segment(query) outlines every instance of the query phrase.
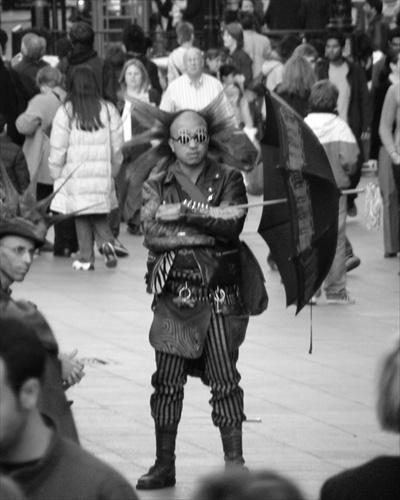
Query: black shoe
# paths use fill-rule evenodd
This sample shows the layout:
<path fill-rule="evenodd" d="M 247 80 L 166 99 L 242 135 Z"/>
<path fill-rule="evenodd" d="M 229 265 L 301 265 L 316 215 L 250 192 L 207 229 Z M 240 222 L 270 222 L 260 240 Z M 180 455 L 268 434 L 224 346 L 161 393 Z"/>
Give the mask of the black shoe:
<path fill-rule="evenodd" d="M 127 232 L 132 235 L 139 236 L 143 235 L 142 230 L 141 232 L 140 226 L 133 225 L 129 225 L 129 223 L 127 227 Z"/>
<path fill-rule="evenodd" d="M 345 262 L 345 266 L 346 272 L 349 272 L 354 269 L 358 267 L 361 263 L 361 262 L 360 258 L 354 255 L 349 255 L 348 257 L 347 255 Z"/>
<path fill-rule="evenodd" d="M 164 465 L 160 464 L 156 462 L 149 470 L 148 473 L 140 477 L 136 485 L 136 489 L 147 490 L 160 489 L 173 486 L 176 484 L 175 467 L 174 465 Z"/>
<path fill-rule="evenodd" d="M 41 252 L 53 252 L 54 250 L 54 245 L 50 242 L 47 240 L 46 239 L 44 245 L 41 246 L 40 249 Z"/>
<path fill-rule="evenodd" d="M 122 244 L 119 240 L 115 238 L 114 241 L 114 249 L 117 256 L 118 257 L 124 257 L 129 256 L 129 252 L 128 251 Z"/>
<path fill-rule="evenodd" d="M 354 201 L 355 200 L 349 200 L 348 198 L 347 211 L 347 215 L 350 217 L 356 217 L 358 212 L 357 207 Z"/>
<path fill-rule="evenodd" d="M 57 257 L 67 257 L 67 258 L 71 257 L 72 252 L 70 248 L 63 248 L 65 249 L 60 249 L 54 250 L 54 251 L 53 255 Z"/>

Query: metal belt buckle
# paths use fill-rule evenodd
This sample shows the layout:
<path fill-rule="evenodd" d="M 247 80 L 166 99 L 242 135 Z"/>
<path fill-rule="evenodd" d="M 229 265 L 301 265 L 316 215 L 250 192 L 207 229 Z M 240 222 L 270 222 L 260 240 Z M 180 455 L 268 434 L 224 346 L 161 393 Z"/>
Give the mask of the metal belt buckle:
<path fill-rule="evenodd" d="M 222 310 L 222 305 L 224 304 L 226 296 L 225 291 L 217 287 L 217 288 L 214 294 L 215 311 L 216 313 L 220 313 Z"/>
<path fill-rule="evenodd" d="M 192 293 L 190 289 L 188 288 L 187 283 L 188 282 L 185 282 L 185 286 L 179 290 L 179 293 L 180 303 L 182 307 L 188 306 L 190 305 L 191 307 L 191 302 L 190 300 Z"/>

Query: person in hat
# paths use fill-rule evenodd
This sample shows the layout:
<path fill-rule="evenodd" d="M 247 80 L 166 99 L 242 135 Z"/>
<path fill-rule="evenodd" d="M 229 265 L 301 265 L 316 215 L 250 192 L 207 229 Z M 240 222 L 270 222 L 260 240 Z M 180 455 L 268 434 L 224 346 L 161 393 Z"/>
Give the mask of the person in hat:
<path fill-rule="evenodd" d="M 2 179 L 2 193 L 0 201 L 0 311 L 2 316 L 6 311 L 11 311 L 30 322 L 48 353 L 49 360 L 47 365 L 45 387 L 43 394 L 41 410 L 46 415 L 53 419 L 59 432 L 66 437 L 78 442 L 78 435 L 72 415 L 70 405 L 65 396 L 64 391 L 69 386 L 79 383 L 84 375 L 84 365 L 76 358 L 77 350 L 69 354 L 59 353 L 58 346 L 54 336 L 47 323 L 37 310 L 36 306 L 30 302 L 14 301 L 11 296 L 11 285 L 15 282 L 22 282 L 29 271 L 35 250 L 44 245 L 47 231 L 50 225 L 62 219 L 64 216 L 53 216 L 45 212 L 54 194 L 38 203 L 36 199 L 36 176 L 21 196 L 16 190 L 8 176 L 4 167 L 1 163 Z"/>

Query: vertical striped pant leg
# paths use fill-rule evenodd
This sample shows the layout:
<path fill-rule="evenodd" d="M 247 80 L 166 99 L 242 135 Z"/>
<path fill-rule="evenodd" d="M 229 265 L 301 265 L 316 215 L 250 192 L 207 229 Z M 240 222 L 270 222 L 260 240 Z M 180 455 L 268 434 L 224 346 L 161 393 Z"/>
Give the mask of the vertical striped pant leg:
<path fill-rule="evenodd" d="M 236 363 L 238 358 L 238 350 L 230 352 L 228 348 L 227 336 L 223 316 L 213 312 L 211 319 L 211 324 L 207 336 L 204 348 L 205 374 L 210 384 L 212 396 L 210 403 L 212 407 L 212 419 L 215 426 L 239 427 L 246 418 L 244 414 L 244 394 L 239 384 L 241 377 L 236 367 Z"/>
<path fill-rule="evenodd" d="M 184 393 L 184 386 L 187 380 L 187 370 L 185 358 L 162 352 L 156 351 L 156 372 L 153 374 L 151 382 L 154 390 L 150 400 L 151 413 L 156 425 L 161 427 L 173 424 L 178 424 L 181 418 Z"/>

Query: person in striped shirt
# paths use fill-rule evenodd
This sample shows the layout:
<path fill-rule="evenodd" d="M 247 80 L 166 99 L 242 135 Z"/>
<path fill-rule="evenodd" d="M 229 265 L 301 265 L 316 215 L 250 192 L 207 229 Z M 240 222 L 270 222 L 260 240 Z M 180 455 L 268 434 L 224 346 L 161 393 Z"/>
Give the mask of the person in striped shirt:
<path fill-rule="evenodd" d="M 215 99 L 223 90 L 221 82 L 212 76 L 203 72 L 204 62 L 204 58 L 202 53 L 197 47 L 192 47 L 185 52 L 184 57 L 184 61 L 185 73 L 171 82 L 164 93 L 160 105 L 160 109 L 169 112 L 174 112 L 185 109 L 191 109 L 197 111 L 203 109 Z"/>

